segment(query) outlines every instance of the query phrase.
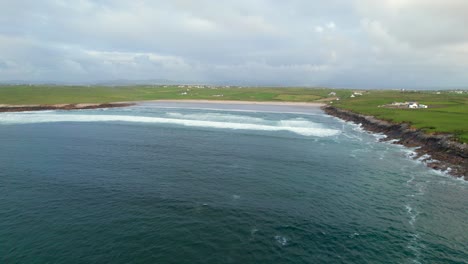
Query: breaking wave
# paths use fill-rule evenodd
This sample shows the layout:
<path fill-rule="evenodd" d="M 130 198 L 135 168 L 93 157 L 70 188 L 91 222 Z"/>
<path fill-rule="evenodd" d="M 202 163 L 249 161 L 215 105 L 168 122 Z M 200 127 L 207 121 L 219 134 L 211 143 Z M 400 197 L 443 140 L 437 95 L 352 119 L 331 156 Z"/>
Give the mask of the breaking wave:
<path fill-rule="evenodd" d="M 302 119 L 297 119 L 274 121 L 245 116 L 225 115 L 210 115 L 206 114 L 198 115 L 186 115 L 174 113 L 169 113 L 164 117 L 135 116 L 127 115 L 103 115 L 69 114 L 29 114 L 16 113 L 12 114 L 4 114 L 0 116 L 0 124 L 21 124 L 42 123 L 65 122 L 124 122 L 153 123 L 179 125 L 191 127 L 199 127 L 225 129 L 244 130 L 277 131 L 289 131 L 300 135 L 322 137 L 333 136 L 339 134 L 339 130 L 324 128 L 319 124 Z"/>
<path fill-rule="evenodd" d="M 166 116 L 170 118 L 184 119 L 197 120 L 211 121 L 230 122 L 234 122 L 247 123 L 245 122 L 255 123 L 264 122 L 265 120 L 261 118 L 252 117 L 248 116 L 236 115 L 229 114 L 211 113 L 186 114 L 179 113 L 175 112 L 168 112 L 170 113 L 166 113 Z"/>

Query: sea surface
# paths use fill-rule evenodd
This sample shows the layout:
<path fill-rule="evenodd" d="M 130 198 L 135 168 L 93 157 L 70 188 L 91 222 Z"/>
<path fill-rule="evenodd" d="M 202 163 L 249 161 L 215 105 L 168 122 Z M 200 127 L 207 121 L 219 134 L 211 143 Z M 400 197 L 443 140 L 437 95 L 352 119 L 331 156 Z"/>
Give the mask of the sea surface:
<path fill-rule="evenodd" d="M 0 113 L 0 263 L 331 263 L 468 263 L 468 183 L 429 169 L 419 161 L 411 159 L 412 149 L 377 141 L 384 136 L 366 133 L 360 127 L 326 115 L 318 108 L 297 106 L 235 105 L 188 103 L 150 103 L 124 108 L 89 110 Z"/>

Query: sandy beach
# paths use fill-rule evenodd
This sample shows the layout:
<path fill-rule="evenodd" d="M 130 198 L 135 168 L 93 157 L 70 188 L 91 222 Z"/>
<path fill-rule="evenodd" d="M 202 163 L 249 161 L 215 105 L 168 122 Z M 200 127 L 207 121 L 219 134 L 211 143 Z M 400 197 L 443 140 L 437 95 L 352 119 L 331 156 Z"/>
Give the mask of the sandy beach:
<path fill-rule="evenodd" d="M 104 108 L 125 107 L 140 104 L 152 103 L 171 104 L 191 104 L 196 105 L 201 104 L 208 105 L 225 105 L 223 106 L 236 105 L 246 107 L 250 106 L 255 107 L 266 107 L 271 106 L 309 108 L 317 108 L 326 105 L 322 103 L 310 102 L 295 102 L 259 101 L 245 101 L 223 100 L 146 100 L 142 101 L 128 101 L 108 103 L 87 103 L 71 104 L 33 105 L 16 105 L 0 104 L 0 112 L 14 112 L 31 111 L 54 110 L 67 110 L 90 109 Z"/>
<path fill-rule="evenodd" d="M 289 102 L 267 101 L 246 101 L 224 100 L 148 100 L 144 101 L 132 102 L 135 103 L 148 103 L 152 102 L 157 103 L 192 103 L 215 104 L 228 104 L 233 105 L 237 104 L 244 105 L 267 105 L 290 106 L 297 106 L 316 107 L 320 107 L 325 105 L 324 103 L 312 102 Z M 131 102 L 121 102 L 124 103 L 133 103 Z"/>

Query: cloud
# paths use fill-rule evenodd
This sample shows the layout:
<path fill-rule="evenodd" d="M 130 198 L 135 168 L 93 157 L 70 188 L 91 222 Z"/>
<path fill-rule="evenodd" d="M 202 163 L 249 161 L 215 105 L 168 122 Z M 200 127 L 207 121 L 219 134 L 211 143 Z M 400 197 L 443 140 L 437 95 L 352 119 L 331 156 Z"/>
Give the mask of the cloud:
<path fill-rule="evenodd" d="M 324 30 L 325 29 L 321 26 L 317 26 L 316 25 L 315 30 L 317 33 L 322 33 Z"/>
<path fill-rule="evenodd" d="M 7 63 L 3 61 L 0 61 L 0 70 L 5 69 L 9 68 L 8 67 Z"/>
<path fill-rule="evenodd" d="M 358 9 L 362 15 L 368 18 L 378 20 L 396 38 L 415 47 L 436 47 L 458 43 L 468 42 L 468 33 L 461 25 L 468 23 L 468 16 L 466 15 L 468 10 L 468 2 L 463 0 L 447 0 L 443 1 L 439 0 L 385 0 L 377 2 L 369 0 L 359 0 Z"/>
<path fill-rule="evenodd" d="M 468 3 L 461 0 L 438 1 L 434 0 L 384 0 L 316 1 L 296 0 L 281 2 L 264 0 L 214 1 L 202 0 L 198 1 L 180 0 L 171 1 L 79 0 L 47 0 L 41 1 L 20 0 L 9 3 L 0 2 L 0 80 L 22 79 L 26 81 L 60 81 L 85 82 L 115 79 L 168 79 L 212 83 L 224 82 L 250 84 L 311 85 L 367 87 L 421 87 L 431 85 L 465 85 L 468 80 L 466 73 L 468 67 L 468 32 L 461 26 L 467 24 Z"/>
<path fill-rule="evenodd" d="M 411 1 L 403 0 L 386 0 L 377 2 L 368 0 L 359 0 L 356 6 L 357 13 L 361 16 L 361 27 L 368 40 L 368 44 L 371 48 L 375 66 L 385 69 L 400 79 L 401 85 L 416 83 L 422 86 L 426 85 L 434 87 L 446 87 L 455 86 L 466 87 L 468 80 L 465 73 L 468 69 L 468 54 L 464 48 L 468 46 L 468 33 L 458 25 L 468 22 L 466 14 L 468 10 L 468 2 L 455 0 L 440 1 L 432 0 L 415 0 Z"/>

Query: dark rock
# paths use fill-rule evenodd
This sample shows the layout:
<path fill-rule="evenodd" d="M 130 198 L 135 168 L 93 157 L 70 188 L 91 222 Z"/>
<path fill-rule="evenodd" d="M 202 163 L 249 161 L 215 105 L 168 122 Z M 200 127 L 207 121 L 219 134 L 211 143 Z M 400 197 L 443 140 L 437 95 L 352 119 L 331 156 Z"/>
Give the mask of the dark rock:
<path fill-rule="evenodd" d="M 448 134 L 443 134 L 429 135 L 420 130 L 414 129 L 410 125 L 405 123 L 399 124 L 377 119 L 375 117 L 358 114 L 331 106 L 325 106 L 321 108 L 328 114 L 357 124 L 361 124 L 363 128 L 370 132 L 383 133 L 388 137 L 384 140 L 390 140 L 397 139 L 397 143 L 409 147 L 418 147 L 417 154 L 414 158 L 418 158 L 425 154 L 430 155 L 432 159 L 437 160 L 432 162 L 426 162 L 427 166 L 439 170 L 447 170 L 452 176 L 461 177 L 468 181 L 468 145 L 464 143 L 460 143 L 453 140 L 453 136 Z"/>

